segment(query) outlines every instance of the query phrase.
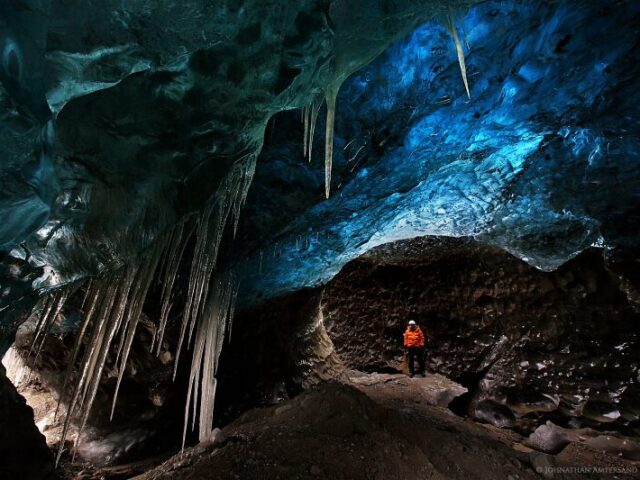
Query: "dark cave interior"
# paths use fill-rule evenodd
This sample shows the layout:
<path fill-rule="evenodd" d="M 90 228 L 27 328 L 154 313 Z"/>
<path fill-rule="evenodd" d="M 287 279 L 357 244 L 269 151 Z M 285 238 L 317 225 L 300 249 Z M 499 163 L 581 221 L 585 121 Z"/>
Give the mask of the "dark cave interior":
<path fill-rule="evenodd" d="M 218 0 L 81 0 L 81 9 L 65 0 L 6 0 L 0 4 L 0 479 L 243 479 L 604 478 L 635 478 L 640 467 L 640 133 L 640 4 L 632 0 Z M 401 335 L 412 318 L 425 333 L 426 376 L 409 376 Z"/>

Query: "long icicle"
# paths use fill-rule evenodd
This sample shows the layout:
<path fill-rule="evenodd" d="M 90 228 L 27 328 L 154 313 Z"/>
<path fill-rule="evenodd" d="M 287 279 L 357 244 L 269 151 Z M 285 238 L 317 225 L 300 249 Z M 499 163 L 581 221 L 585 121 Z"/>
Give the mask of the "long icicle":
<path fill-rule="evenodd" d="M 115 390 L 113 396 L 112 407 L 109 420 L 113 419 L 116 404 L 120 386 L 122 381 L 135 333 L 142 311 L 149 287 L 160 262 L 161 257 L 165 247 L 164 242 L 157 241 L 155 247 L 150 253 L 148 259 L 145 260 L 142 267 L 138 269 L 138 274 L 141 280 L 139 285 L 129 300 L 129 310 L 127 313 L 126 323 L 121 334 L 125 341 L 120 363 L 118 367 L 118 377 Z"/>
<path fill-rule="evenodd" d="M 93 342 L 88 345 L 88 354 L 86 366 L 86 373 L 81 380 L 81 394 L 78 405 L 82 409 L 86 404 L 87 395 L 96 378 L 96 372 L 100 369 L 99 360 L 100 351 L 104 348 L 109 322 L 111 312 L 114 304 L 119 296 L 121 276 L 123 272 L 119 271 L 111 277 L 107 285 L 106 291 L 95 321 L 96 327 L 96 334 L 90 337 Z"/>
<path fill-rule="evenodd" d="M 89 343 L 83 358 L 80 370 L 80 376 L 73 390 L 67 411 L 62 433 L 60 443 L 56 457 L 56 465 L 58 464 L 64 449 L 64 441 L 68 433 L 72 418 L 76 410 L 82 403 L 81 397 L 84 397 L 85 385 L 88 383 L 92 369 L 94 353 L 99 346 L 104 322 L 100 321 L 107 304 L 109 303 L 116 282 L 117 274 L 107 276 L 104 280 L 97 280 L 93 282 L 92 288 L 96 288 L 96 298 L 100 304 L 97 308 L 88 310 L 85 314 L 85 322 L 93 323 L 93 331 L 89 338 Z M 83 339 L 77 339 L 76 342 L 81 342 Z"/>
<path fill-rule="evenodd" d="M 97 285 L 97 283 L 92 281 L 87 289 L 87 293 L 83 305 L 83 312 L 84 312 L 82 324 L 79 332 L 76 336 L 75 342 L 70 361 L 67 366 L 62 389 L 61 388 L 54 416 L 54 421 L 57 417 L 63 396 L 66 391 L 67 387 L 73 371 L 84 337 L 93 317 L 93 314 L 99 302 L 100 289 Z"/>
<path fill-rule="evenodd" d="M 90 383 L 85 395 L 88 395 L 82 405 L 83 411 L 81 417 L 80 427 L 78 431 L 78 443 L 79 443 L 97 393 L 108 354 L 114 337 L 118 329 L 123 318 L 123 310 L 120 305 L 126 302 L 129 292 L 126 285 L 131 285 L 129 278 L 133 276 L 131 272 L 125 272 L 125 282 L 120 282 L 115 297 L 107 311 L 105 319 L 106 327 L 103 332 L 98 353 L 96 357 L 94 371 L 90 379 Z M 75 458 L 76 448 L 72 458 Z"/>
<path fill-rule="evenodd" d="M 45 302 L 42 316 L 36 327 L 35 335 L 33 339 L 29 354 L 33 352 L 39 339 L 40 343 L 36 351 L 36 357 L 38 357 L 44 344 L 48 333 L 62 309 L 67 298 L 72 291 L 72 287 L 68 286 L 59 289 L 50 295 L 48 300 Z"/>
<path fill-rule="evenodd" d="M 470 98 L 470 92 L 467 78 L 465 61 L 463 49 L 459 39 L 456 26 L 454 20 L 453 13 L 450 9 L 447 19 L 447 26 L 453 38 L 456 49 L 459 64 L 463 81 L 468 98 Z"/>
<path fill-rule="evenodd" d="M 191 231 L 184 235 L 184 223 L 180 223 L 175 229 L 172 239 L 172 244 L 169 251 L 169 262 L 166 270 L 161 294 L 162 302 L 158 328 L 156 332 L 156 356 L 160 355 L 165 330 L 169 314 L 172 308 L 173 288 L 185 249 L 187 243 L 191 235 Z"/>
<path fill-rule="evenodd" d="M 231 306 L 237 287 L 237 282 L 234 276 L 230 274 L 216 276 L 212 281 L 212 292 L 208 299 L 204 314 L 197 327 L 194 344 L 194 348 L 185 409 L 182 449 L 184 448 L 189 420 L 189 410 L 192 409 L 192 423 L 196 418 L 195 412 L 199 397 L 200 401 L 199 424 L 199 435 L 200 441 L 204 441 L 210 436 L 212 427 L 214 402 L 217 383 L 215 376 L 222 344 L 226 328 L 233 310 Z"/>
<path fill-rule="evenodd" d="M 319 112 L 323 102 L 321 101 L 314 101 L 311 106 L 310 123 L 309 133 L 308 148 L 308 161 L 311 162 L 312 156 L 313 142 L 314 140 L 316 124 Z"/>
<path fill-rule="evenodd" d="M 46 323 L 48 323 L 49 316 L 51 312 L 56 301 L 56 292 L 47 296 L 40 300 L 36 308 L 42 308 L 38 321 L 35 328 L 35 334 L 30 348 L 29 355 L 30 356 L 34 349 L 38 339 L 42 332 Z"/>
<path fill-rule="evenodd" d="M 180 355 L 186 332 L 188 326 L 194 313 L 198 311 L 203 287 L 202 283 L 204 263 L 204 259 L 207 242 L 207 232 L 210 218 L 214 205 L 211 203 L 206 206 L 204 211 L 198 219 L 198 224 L 196 234 L 196 240 L 189 278 L 186 303 L 184 308 L 182 322 L 176 352 L 174 365 L 173 378 L 175 380 L 178 369 Z"/>
<path fill-rule="evenodd" d="M 303 150 L 303 156 L 307 156 L 308 149 L 307 144 L 308 146 L 309 132 L 309 107 L 305 106 L 303 109 L 304 129 Z"/>
<path fill-rule="evenodd" d="M 331 175 L 332 167 L 334 140 L 335 112 L 336 105 L 337 89 L 330 88 L 327 89 L 325 97 L 327 106 L 326 128 L 325 137 L 325 195 L 328 200 L 330 193 Z"/>
<path fill-rule="evenodd" d="M 162 257 L 156 271 L 157 281 L 158 285 L 162 286 L 162 294 L 165 290 L 165 283 L 161 280 L 166 280 L 171 263 L 173 258 L 171 249 L 175 243 L 174 237 L 178 234 L 178 226 L 182 225 L 182 223 L 173 227 L 163 235 L 163 244 L 165 249 L 162 253 Z M 156 342 L 158 339 L 158 330 L 160 323 L 158 321 L 158 325 L 151 338 L 151 342 L 148 351 L 153 352 L 155 348 Z M 161 293 L 161 300 L 165 298 Z"/>
<path fill-rule="evenodd" d="M 217 258 L 218 251 L 227 220 L 232 210 L 237 220 L 240 209 L 246 198 L 255 169 L 255 155 L 249 155 L 235 166 L 222 183 L 216 198 L 209 203 L 199 218 L 196 235 L 196 244 L 189 277 L 187 297 L 184 310 L 174 365 L 173 379 L 177 374 L 179 358 L 188 328 L 189 333 L 187 343 L 189 344 L 196 326 L 197 320 L 202 314 L 208 292 L 209 284 Z"/>
<path fill-rule="evenodd" d="M 250 187 L 252 183 L 255 172 L 257 157 L 254 153 L 246 158 L 244 167 L 242 169 L 242 177 L 241 188 L 237 191 L 239 192 L 233 203 L 233 213 L 232 211 L 234 225 L 233 230 L 233 236 L 236 236 L 241 211 L 246 201 Z"/>

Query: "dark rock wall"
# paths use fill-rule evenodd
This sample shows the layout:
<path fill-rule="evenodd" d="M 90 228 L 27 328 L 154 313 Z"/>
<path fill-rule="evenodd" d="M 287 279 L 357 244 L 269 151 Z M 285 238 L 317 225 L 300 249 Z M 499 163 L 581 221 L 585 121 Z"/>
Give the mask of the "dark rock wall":
<path fill-rule="evenodd" d="M 221 420 L 232 418 L 240 412 L 256 405 L 274 404 L 298 394 L 303 389 L 340 375 L 344 367 L 334 351 L 333 345 L 325 330 L 320 305 L 321 292 L 317 290 L 304 290 L 270 301 L 256 309 L 239 313 L 233 323 L 230 339 L 223 349 L 220 363 L 218 395 L 216 399 L 216 408 Z"/>
<path fill-rule="evenodd" d="M 108 359 L 92 410 L 80 441 L 76 439 L 79 417 L 72 418 L 70 433 L 67 437 L 67 447 L 73 446 L 78 459 L 102 465 L 138 460 L 177 447 L 181 438 L 186 378 L 186 372 L 182 365 L 176 382 L 172 381 L 174 347 L 172 343 L 174 335 L 166 337 L 158 357 L 150 348 L 154 325 L 143 315 L 134 339 L 112 419 L 111 410 L 118 373 L 114 355 Z M 78 374 L 75 370 L 65 388 L 65 379 L 75 343 L 74 321 L 78 318 L 73 309 L 67 308 L 62 313 L 52 331 L 45 339 L 37 355 L 31 351 L 35 326 L 33 318 L 19 327 L 12 350 L 13 354 L 21 358 L 26 371 L 17 385 L 19 391 L 28 399 L 36 414 L 31 416 L 31 424 L 35 420 L 45 431 L 50 447 L 57 451 L 68 406 Z M 51 411 L 56 405 L 62 392 L 61 413 L 54 419 Z"/>
<path fill-rule="evenodd" d="M 334 352 L 332 343 L 323 326 L 319 290 L 304 290 L 266 303 L 257 310 L 239 312 L 222 353 L 216 401 L 215 424 L 221 425 L 236 418 L 238 414 L 256 406 L 270 405 L 294 396 L 307 387 L 340 375 L 344 367 Z M 101 465 L 133 461 L 177 448 L 181 438 L 184 417 L 185 391 L 191 362 L 188 354 L 181 359 L 176 380 L 172 381 L 175 346 L 180 326 L 173 321 L 168 325 L 160 356 L 149 351 L 155 327 L 145 314 L 141 320 L 120 390 L 113 420 L 109 418 L 118 371 L 113 358 L 109 358 L 99 391 L 81 441 L 74 444 L 79 459 Z M 35 325 L 34 318 L 20 326 L 11 352 L 21 359 L 28 372 L 18 386 L 21 392 L 30 399 L 37 414 L 35 420 L 46 427 L 50 446 L 57 450 L 65 414 L 54 420 L 49 414 L 50 405 L 56 405 L 63 387 L 67 364 L 71 357 L 75 339 L 74 321 L 78 318 L 71 307 L 64 309 L 38 355 L 30 354 Z M 75 378 L 75 373 L 65 391 L 62 404 L 64 412 Z M 5 444 L 1 435 L 21 427 L 11 424 L 0 433 L 0 450 Z M 30 428 L 37 432 L 32 411 L 28 417 Z M 77 426 L 74 419 L 71 430 L 74 438 Z M 0 480 L 22 477 L 0 475 Z M 188 441 L 195 440 L 189 430 Z"/>
<path fill-rule="evenodd" d="M 0 479 L 6 479 L 37 480 L 54 478 L 53 458 L 45 442 L 45 438 L 38 430 L 34 423 L 33 416 L 33 410 L 26 404 L 25 400 L 17 391 L 13 384 L 7 379 L 4 367 L 0 363 Z"/>
<path fill-rule="evenodd" d="M 324 291 L 323 306 L 326 326 L 338 354 L 348 367 L 368 370 L 401 367 L 403 354 L 401 338 L 405 323 L 413 317 L 426 333 L 428 368 L 451 377 L 475 392 L 469 404 L 463 406 L 476 418 L 503 426 L 514 426 L 526 430 L 549 418 L 561 424 L 603 426 L 637 433 L 640 409 L 638 323 L 640 319 L 621 290 L 617 277 L 605 269 L 600 250 L 587 251 L 552 273 L 541 272 L 497 249 L 480 246 L 467 240 L 427 240 L 400 243 L 382 248 L 346 266 Z"/>

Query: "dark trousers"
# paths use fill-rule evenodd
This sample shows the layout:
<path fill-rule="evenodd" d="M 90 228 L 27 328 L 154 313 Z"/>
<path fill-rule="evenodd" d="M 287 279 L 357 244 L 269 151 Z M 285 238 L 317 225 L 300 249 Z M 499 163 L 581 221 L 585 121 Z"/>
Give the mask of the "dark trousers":
<path fill-rule="evenodd" d="M 416 373 L 415 366 L 415 361 L 417 358 L 419 368 L 418 373 L 424 373 L 425 369 L 425 364 L 424 347 L 408 347 L 407 352 L 408 364 L 410 373 L 412 374 Z"/>

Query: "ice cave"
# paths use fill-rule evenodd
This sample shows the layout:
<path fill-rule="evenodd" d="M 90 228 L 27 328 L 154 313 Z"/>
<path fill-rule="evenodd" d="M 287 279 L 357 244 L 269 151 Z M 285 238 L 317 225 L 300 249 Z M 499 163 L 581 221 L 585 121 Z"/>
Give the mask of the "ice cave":
<path fill-rule="evenodd" d="M 216 479 L 221 480 L 640 479 L 640 1 L 629 0 L 1 0 L 0 15 L 0 480 Z"/>

